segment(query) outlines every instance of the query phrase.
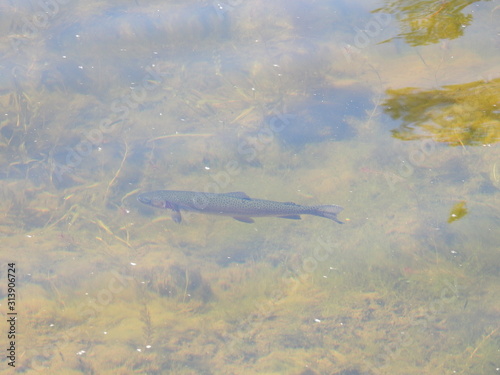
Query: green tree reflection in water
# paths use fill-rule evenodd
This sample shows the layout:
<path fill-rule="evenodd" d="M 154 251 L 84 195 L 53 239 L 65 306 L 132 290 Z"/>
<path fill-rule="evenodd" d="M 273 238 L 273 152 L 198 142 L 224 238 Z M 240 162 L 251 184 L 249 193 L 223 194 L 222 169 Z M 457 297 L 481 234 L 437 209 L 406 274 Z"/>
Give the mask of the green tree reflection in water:
<path fill-rule="evenodd" d="M 444 1 L 426 0 L 422 1 L 408 0 L 399 0 L 395 1 L 386 1 L 386 5 L 373 11 L 373 13 L 386 13 L 394 15 L 398 19 L 402 31 L 399 35 L 383 42 L 388 42 L 394 39 L 403 38 L 410 46 L 418 46 L 436 43 L 440 40 L 445 39 L 454 39 L 462 36 L 465 28 L 471 23 L 473 16 L 462 12 L 466 7 L 481 0 L 462 0 Z"/>
<path fill-rule="evenodd" d="M 440 89 L 426 90 L 421 90 L 414 88 L 408 88 L 393 90 L 387 90 L 388 97 L 383 104 L 384 112 L 396 120 L 401 120 L 402 124 L 391 132 L 394 137 L 403 140 L 413 140 L 427 138 L 431 138 L 438 142 L 446 143 L 452 146 L 492 144 L 500 141 L 500 77 L 487 82 L 482 81 L 446 86 Z"/>

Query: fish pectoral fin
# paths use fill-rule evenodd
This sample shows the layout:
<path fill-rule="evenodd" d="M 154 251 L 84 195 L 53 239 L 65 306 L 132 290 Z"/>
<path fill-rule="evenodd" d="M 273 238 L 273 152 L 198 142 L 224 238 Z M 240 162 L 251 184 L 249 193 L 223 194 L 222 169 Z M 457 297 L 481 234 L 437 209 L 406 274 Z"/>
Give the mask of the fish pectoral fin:
<path fill-rule="evenodd" d="M 179 210 L 173 210 L 171 216 L 172 220 L 176 223 L 181 223 L 182 219 L 182 218 L 181 214 Z"/>
<path fill-rule="evenodd" d="M 251 199 L 246 193 L 242 192 L 230 192 L 223 195 L 225 195 L 233 197 L 242 199 L 246 199 L 251 200 Z"/>
<path fill-rule="evenodd" d="M 252 218 L 243 216 L 244 217 L 238 216 L 240 217 L 233 217 L 233 219 L 234 219 L 241 222 L 248 223 L 254 223 L 254 220 Z"/>
<path fill-rule="evenodd" d="M 301 220 L 301 216 L 299 215 L 288 215 L 284 216 L 278 216 L 279 218 L 292 219 L 297 220 Z"/>

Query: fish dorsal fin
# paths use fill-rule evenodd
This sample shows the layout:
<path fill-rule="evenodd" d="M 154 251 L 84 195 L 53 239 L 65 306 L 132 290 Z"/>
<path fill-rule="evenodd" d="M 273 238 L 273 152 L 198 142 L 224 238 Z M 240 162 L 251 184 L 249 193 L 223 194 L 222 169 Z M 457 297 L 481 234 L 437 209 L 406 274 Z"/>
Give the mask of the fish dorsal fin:
<path fill-rule="evenodd" d="M 251 199 L 246 193 L 242 192 L 231 192 L 223 194 L 229 196 L 236 198 L 245 199 L 251 200 Z"/>

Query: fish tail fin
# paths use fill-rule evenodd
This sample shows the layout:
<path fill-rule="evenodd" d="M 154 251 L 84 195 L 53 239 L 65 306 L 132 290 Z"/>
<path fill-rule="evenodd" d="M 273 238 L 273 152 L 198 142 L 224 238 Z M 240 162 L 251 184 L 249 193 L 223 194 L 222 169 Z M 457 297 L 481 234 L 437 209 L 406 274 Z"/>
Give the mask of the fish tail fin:
<path fill-rule="evenodd" d="M 327 218 L 332 220 L 340 224 L 344 223 L 339 220 L 338 220 L 337 216 L 338 212 L 339 214 L 343 209 L 344 208 L 337 205 L 323 205 L 321 206 L 317 206 L 314 215 Z"/>

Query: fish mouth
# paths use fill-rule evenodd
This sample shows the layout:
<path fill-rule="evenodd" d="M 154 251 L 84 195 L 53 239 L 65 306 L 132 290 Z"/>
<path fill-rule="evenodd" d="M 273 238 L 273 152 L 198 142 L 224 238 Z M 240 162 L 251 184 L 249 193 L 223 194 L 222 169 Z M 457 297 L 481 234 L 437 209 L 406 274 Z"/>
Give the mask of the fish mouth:
<path fill-rule="evenodd" d="M 150 204 L 151 202 L 151 198 L 147 197 L 146 194 L 140 194 L 137 198 L 138 201 L 144 204 Z"/>

